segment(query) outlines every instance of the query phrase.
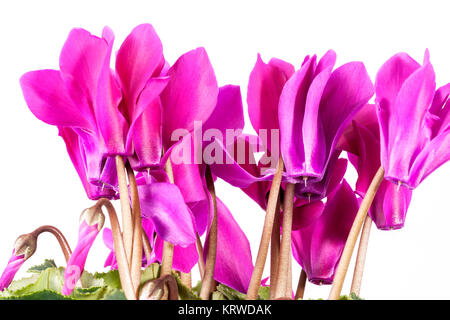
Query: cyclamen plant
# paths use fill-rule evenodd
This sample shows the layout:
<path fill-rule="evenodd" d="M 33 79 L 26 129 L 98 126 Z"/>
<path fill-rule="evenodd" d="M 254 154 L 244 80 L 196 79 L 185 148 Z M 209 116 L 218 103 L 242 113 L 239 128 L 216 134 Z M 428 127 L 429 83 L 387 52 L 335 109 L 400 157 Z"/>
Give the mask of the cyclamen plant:
<path fill-rule="evenodd" d="M 45 123 L 56 126 L 89 199 L 97 201 L 80 215 L 78 241 L 73 252 L 60 230 L 51 226 L 43 226 L 17 239 L 10 259 L 0 279 L 0 298 L 117 299 L 303 299 L 306 280 L 317 285 L 332 284 L 329 299 L 339 299 L 357 238 L 361 234 L 350 297 L 356 299 L 359 292 L 372 219 L 380 230 L 391 230 L 403 228 L 413 190 L 432 172 L 450 159 L 450 83 L 435 90 L 435 75 L 427 50 L 422 66 L 405 53 L 394 55 L 380 69 L 373 84 L 362 62 L 349 62 L 335 69 L 336 53 L 330 49 L 318 62 L 316 56 L 307 56 L 297 71 L 290 63 L 274 58 L 265 64 L 259 54 L 249 78 L 247 97 L 249 118 L 257 135 L 244 134 L 244 110 L 239 86 L 218 86 L 212 65 L 204 47 L 184 53 L 172 66 L 164 59 L 162 42 L 151 25 L 143 24 L 134 28 L 118 50 L 114 69 L 109 65 L 115 36 L 107 26 L 99 38 L 82 29 L 72 29 L 61 52 L 58 70 L 39 70 L 25 73 L 19 81 L 30 112 Z M 248 239 L 225 204 L 216 194 L 214 183 L 217 177 L 240 189 L 266 211 L 259 249 L 254 264 Z M 59 242 L 67 263 L 66 268 L 58 268 L 51 261 L 30 270 L 38 274 L 28 280 L 13 280 L 16 273 L 37 249 L 38 234 L 50 231 Z M 94 240 L 101 234 L 109 253 L 103 266 L 112 268 L 109 273 L 92 275 L 83 269 Z M 358 177 L 354 189 L 345 179 L 348 160 L 357 169 Z M 302 268 L 295 294 L 292 285 L 292 260 Z M 191 271 L 198 264 L 201 282 L 193 288 Z M 261 279 L 270 245 L 270 277 Z M 122 223 L 118 219 L 113 202 L 120 199 Z M 44 282 L 42 277 L 61 277 L 64 281 Z M 375 92 L 375 104 L 369 102 Z M 107 220 L 112 228 L 103 228 Z M 257 162 L 259 151 L 264 155 Z"/>

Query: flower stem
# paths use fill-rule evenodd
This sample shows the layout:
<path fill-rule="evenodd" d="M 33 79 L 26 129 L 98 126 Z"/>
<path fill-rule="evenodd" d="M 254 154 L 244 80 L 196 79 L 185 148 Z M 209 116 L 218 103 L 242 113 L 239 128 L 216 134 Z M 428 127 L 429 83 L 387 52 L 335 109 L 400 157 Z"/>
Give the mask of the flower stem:
<path fill-rule="evenodd" d="M 119 276 L 122 288 L 128 300 L 136 300 L 137 298 L 136 294 L 131 277 L 130 270 L 125 250 L 124 241 L 118 220 L 116 212 L 113 206 L 110 201 L 105 198 L 100 198 L 97 202 L 91 209 L 97 210 L 95 209 L 101 210 L 102 206 L 106 206 L 110 220 L 113 238 L 113 242 L 114 250 L 117 260 Z"/>
<path fill-rule="evenodd" d="M 40 234 L 44 232 L 48 232 L 55 236 L 60 246 L 65 258 L 67 264 L 69 261 L 70 257 L 72 253 L 71 249 L 66 239 L 61 231 L 55 227 L 50 225 L 45 225 L 38 228 L 31 233 L 33 236 L 37 238 Z"/>
<path fill-rule="evenodd" d="M 278 264 L 280 249 L 280 196 L 278 196 L 275 213 L 270 245 L 271 251 L 270 259 L 271 263 L 270 268 L 270 299 L 273 299 L 275 296 L 277 282 Z"/>
<path fill-rule="evenodd" d="M 164 241 L 163 245 L 163 249 L 161 265 L 161 270 L 160 277 L 166 276 L 167 275 L 171 275 L 172 271 L 173 259 L 173 255 L 174 247 L 171 243 Z M 168 176 L 170 183 L 174 184 L 174 178 L 173 171 L 170 159 L 170 157 L 169 156 L 165 165 L 165 170 Z"/>
<path fill-rule="evenodd" d="M 180 277 L 181 283 L 187 287 L 187 288 L 192 289 L 192 281 L 191 272 L 188 273 L 180 272 Z"/>
<path fill-rule="evenodd" d="M 367 251 L 370 234 L 371 224 L 372 226 L 372 221 L 369 215 L 367 215 L 364 224 L 360 238 L 359 248 L 358 249 L 354 272 L 353 274 L 353 278 L 350 292 L 355 294 L 359 297 L 362 280 Z"/>
<path fill-rule="evenodd" d="M 127 162 L 126 169 L 129 183 L 132 202 L 132 214 L 134 227 L 133 230 L 133 239 L 131 267 L 131 276 L 133 283 L 134 289 L 139 290 L 141 275 L 142 259 L 143 245 L 142 238 L 143 234 L 141 218 L 141 211 L 137 186 L 136 179 L 133 171 L 130 165 Z M 136 292 L 136 296 L 140 296 L 138 292 Z"/>
<path fill-rule="evenodd" d="M 330 289 L 329 300 L 335 300 L 339 299 L 342 289 L 345 277 L 356 242 L 364 220 L 368 212 L 377 191 L 384 177 L 384 170 L 381 166 L 376 173 L 359 208 L 348 237 L 339 263 L 335 274 L 331 290 Z"/>
<path fill-rule="evenodd" d="M 147 262 L 150 261 L 151 254 L 152 252 L 152 248 L 150 244 L 149 240 L 145 232 L 142 233 L 142 238 L 143 248 Z"/>
<path fill-rule="evenodd" d="M 200 292 L 200 297 L 204 300 L 208 300 L 212 291 L 213 291 L 215 282 L 214 277 L 215 268 L 217 252 L 217 204 L 214 183 L 211 172 L 209 166 L 206 167 L 205 177 L 208 190 L 211 197 L 213 208 L 213 213 L 212 222 L 209 230 L 208 239 L 208 249 L 205 266 L 205 271 L 201 289 Z"/>
<path fill-rule="evenodd" d="M 258 292 L 261 282 L 262 275 L 267 257 L 274 221 L 275 212 L 281 185 L 282 173 L 284 169 L 284 164 L 280 156 L 277 166 L 277 169 L 273 179 L 269 194 L 264 225 L 259 248 L 254 269 L 252 275 L 246 297 L 246 300 L 256 300 L 258 296 Z"/>
<path fill-rule="evenodd" d="M 118 155 L 115 157 L 116 163 L 119 189 L 123 228 L 123 238 L 128 265 L 131 265 L 132 256 L 133 238 L 133 220 L 129 197 L 127 179 L 125 172 L 126 171 L 124 161 L 122 156 Z"/>
<path fill-rule="evenodd" d="M 306 273 L 302 268 L 300 275 L 298 283 L 297 290 L 295 296 L 295 300 L 302 299 L 303 299 L 304 295 L 305 287 L 307 278 Z"/>
<path fill-rule="evenodd" d="M 174 245 L 170 243 L 165 241 L 163 243 L 163 251 L 161 265 L 161 269 L 160 276 L 164 276 L 169 275 L 172 273 L 173 258 Z"/>
<path fill-rule="evenodd" d="M 275 294 L 275 298 L 285 297 L 287 291 L 289 287 L 289 273 L 291 249 L 291 234 L 292 228 L 293 210 L 293 206 L 295 185 L 291 183 L 287 183 L 284 195 L 283 212 L 283 218 L 282 231 L 278 269 L 277 282 Z M 289 293 L 288 297 L 292 295 Z"/>
<path fill-rule="evenodd" d="M 203 281 L 204 276 L 205 272 L 205 266 L 203 254 L 203 247 L 198 233 L 196 233 L 196 239 L 197 237 L 196 246 L 199 257 L 198 262 L 198 264 L 201 280 Z"/>

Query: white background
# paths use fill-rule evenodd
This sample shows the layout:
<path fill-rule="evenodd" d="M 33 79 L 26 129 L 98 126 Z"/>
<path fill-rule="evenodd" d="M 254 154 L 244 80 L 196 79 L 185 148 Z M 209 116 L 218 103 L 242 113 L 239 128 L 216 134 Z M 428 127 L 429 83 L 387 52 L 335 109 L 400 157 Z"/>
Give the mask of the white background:
<path fill-rule="evenodd" d="M 180 54 L 199 46 L 206 47 L 220 85 L 231 83 L 240 85 L 245 102 L 248 77 L 259 51 L 266 62 L 272 57 L 283 58 L 298 67 L 306 54 L 316 53 L 320 56 L 332 47 L 338 54 L 337 66 L 352 60 L 363 60 L 373 80 L 381 64 L 398 51 L 406 51 L 418 61 L 422 61 L 424 49 L 429 47 L 439 86 L 450 81 L 450 45 L 448 39 L 448 8 L 443 1 L 423 2 L 411 1 L 377 1 L 370 3 L 359 1 L 271 1 L 179 1 L 79 1 L 1 1 L 0 9 L 0 269 L 6 264 L 17 236 L 44 224 L 53 224 L 65 233 L 71 245 L 76 246 L 79 212 L 93 204 L 87 198 L 56 129 L 37 120 L 28 109 L 23 99 L 18 80 L 27 71 L 46 68 L 57 68 L 60 50 L 71 28 L 80 26 L 99 36 L 104 25 L 110 26 L 116 34 L 115 51 L 134 26 L 146 22 L 153 24 L 163 42 L 165 58 L 172 64 Z M 450 164 L 447 163 L 423 182 L 414 193 L 404 230 L 389 232 L 372 229 L 361 296 L 368 299 L 450 299 L 450 269 L 450 225 L 449 192 Z M 231 210 L 250 240 L 255 259 L 265 213 L 238 190 L 218 181 L 217 192 Z M 38 252 L 24 265 L 24 269 L 49 257 L 55 257 L 58 264 L 63 266 L 64 260 L 55 240 L 49 234 L 40 237 Z M 101 271 L 107 252 L 100 238 L 95 243 L 87 262 L 87 270 Z M 305 298 L 327 298 L 330 287 L 307 284 Z M 299 266 L 294 262 L 294 289 L 298 278 Z M 344 291 L 348 292 L 352 275 L 348 275 Z M 246 131 L 253 132 L 248 122 Z M 354 175 L 349 175 L 349 181 L 354 182 Z"/>

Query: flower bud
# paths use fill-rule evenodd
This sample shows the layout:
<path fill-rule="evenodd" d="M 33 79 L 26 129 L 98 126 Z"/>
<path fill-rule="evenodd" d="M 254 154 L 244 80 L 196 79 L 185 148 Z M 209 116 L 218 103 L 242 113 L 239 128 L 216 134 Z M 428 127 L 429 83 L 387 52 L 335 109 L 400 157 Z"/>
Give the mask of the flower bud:
<path fill-rule="evenodd" d="M 83 210 L 83 211 L 80 216 L 80 224 L 84 221 L 88 224 L 86 225 L 92 226 L 97 225 L 98 230 L 100 231 L 103 227 L 105 221 L 105 217 L 100 207 L 94 206 L 93 207 Z"/>
<path fill-rule="evenodd" d="M 33 255 L 36 250 L 37 246 L 37 238 L 35 235 L 29 234 L 26 234 L 19 236 L 15 242 L 14 247 L 14 255 L 17 256 L 23 255 L 24 257 L 24 261 L 26 260 Z"/>

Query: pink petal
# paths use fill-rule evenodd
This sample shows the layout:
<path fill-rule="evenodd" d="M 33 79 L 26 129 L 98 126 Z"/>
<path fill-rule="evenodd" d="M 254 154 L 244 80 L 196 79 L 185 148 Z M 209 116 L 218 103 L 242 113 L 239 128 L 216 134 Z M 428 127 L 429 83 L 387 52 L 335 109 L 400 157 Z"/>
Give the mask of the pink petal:
<path fill-rule="evenodd" d="M 249 116 L 253 127 L 257 133 L 262 129 L 270 130 L 271 129 L 279 129 L 278 118 L 278 103 L 283 87 L 290 75 L 285 73 L 286 68 L 278 68 L 279 61 L 266 64 L 262 61 L 261 56 L 258 54 L 256 63 L 250 75 L 247 92 L 247 99 Z"/>
<path fill-rule="evenodd" d="M 199 48 L 181 56 L 169 70 L 168 73 L 170 80 L 165 89 L 161 95 L 161 99 L 163 106 L 163 140 L 166 151 L 173 144 L 170 140 L 172 133 L 177 129 L 185 129 L 192 132 L 194 125 L 194 121 L 206 121 L 213 111 L 217 101 L 218 89 L 217 83 L 214 72 L 206 52 L 204 48 Z"/>
<path fill-rule="evenodd" d="M 73 103 L 68 93 L 62 78 L 60 72 L 56 70 L 40 70 L 26 73 L 21 77 L 20 82 L 24 96 L 28 106 L 33 114 L 39 119 L 49 124 L 59 126 L 66 126 L 83 128 L 89 130 L 93 128 L 87 116 L 79 109 Z"/>
<path fill-rule="evenodd" d="M 153 183 L 139 186 L 138 188 L 141 204 L 142 215 L 146 218 L 151 219 L 155 227 L 156 232 L 160 238 L 177 246 L 185 247 L 196 242 L 196 236 L 193 217 L 191 211 L 186 205 L 179 189 L 177 186 L 169 183 Z"/>
<path fill-rule="evenodd" d="M 388 154 L 387 155 L 386 150 L 389 139 L 389 121 L 390 117 L 393 113 L 395 108 L 394 104 L 399 91 L 406 79 L 415 71 L 420 68 L 420 64 L 405 53 L 399 53 L 390 58 L 380 69 L 377 74 L 375 84 L 376 98 L 375 100 L 378 106 L 377 113 L 380 124 L 380 141 L 382 146 L 381 151 L 381 155 L 382 163 L 386 163 Z"/>
<path fill-rule="evenodd" d="M 303 125 L 305 113 L 305 105 L 309 87 L 314 76 L 315 60 L 315 56 L 305 63 L 299 70 L 294 73 L 284 86 L 279 101 L 278 117 L 280 126 L 280 142 L 281 152 L 285 163 L 286 171 L 288 176 L 296 177 L 302 173 L 304 168 L 301 167 L 305 160 L 302 125 Z"/>
<path fill-rule="evenodd" d="M 427 141 L 423 132 L 423 116 L 430 105 L 434 96 L 435 84 L 435 76 L 431 64 L 427 64 L 417 70 L 406 79 L 397 96 L 395 103 L 395 108 L 391 114 L 389 120 L 389 138 L 387 148 L 388 155 L 387 162 L 382 157 L 382 164 L 386 171 L 385 177 L 394 181 L 401 181 L 408 184 L 410 164 L 416 157 Z M 382 149 L 386 147 L 382 145 Z"/>
<path fill-rule="evenodd" d="M 158 76 L 164 62 L 163 51 L 162 44 L 152 25 L 148 24 L 141 24 L 133 29 L 122 44 L 117 54 L 116 61 L 116 69 L 124 95 L 124 113 L 129 121 L 136 119 L 135 111 L 138 98 L 150 78 Z"/>
<path fill-rule="evenodd" d="M 217 281 L 243 293 L 247 292 L 253 270 L 252 256 L 249 241 L 223 202 L 217 199 L 217 218 L 218 228 L 217 251 L 215 270 L 214 277 Z M 204 249 L 204 254 L 205 260 L 208 250 L 208 236 L 207 236 Z"/>

